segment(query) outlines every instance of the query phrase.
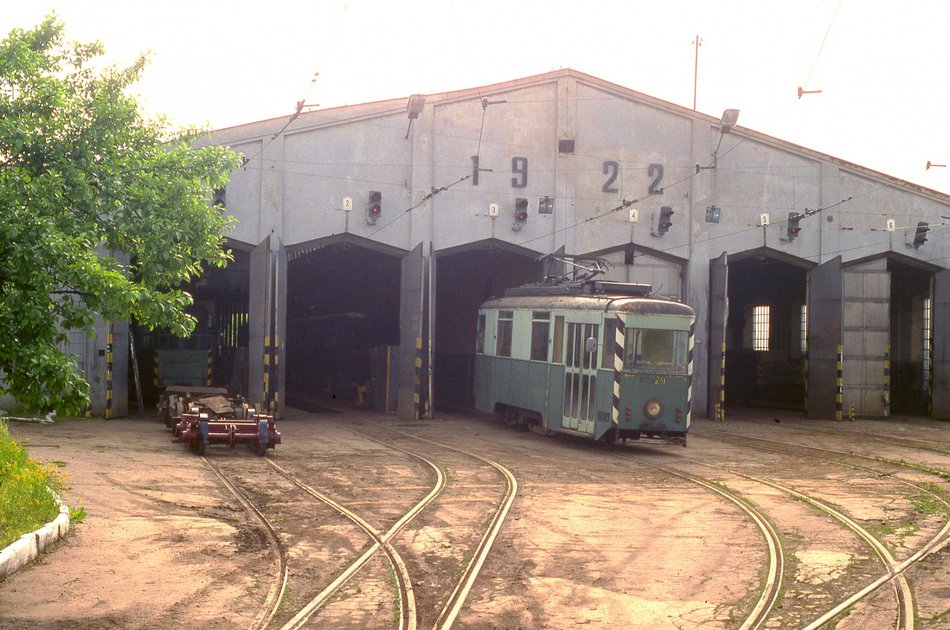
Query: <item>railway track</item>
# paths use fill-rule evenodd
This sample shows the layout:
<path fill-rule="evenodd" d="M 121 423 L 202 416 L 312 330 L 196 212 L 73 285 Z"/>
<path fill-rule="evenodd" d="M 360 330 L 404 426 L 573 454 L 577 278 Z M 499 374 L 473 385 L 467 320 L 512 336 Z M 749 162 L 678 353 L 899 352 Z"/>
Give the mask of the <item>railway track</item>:
<path fill-rule="evenodd" d="M 946 521 L 938 533 L 903 561 L 897 561 L 880 540 L 843 512 L 813 497 L 773 481 L 687 458 L 691 461 L 728 472 L 781 491 L 822 511 L 852 530 L 873 550 L 884 566 L 885 573 L 822 614 L 806 626 L 804 630 L 817 630 L 833 620 L 887 584 L 892 585 L 897 603 L 895 626 L 898 630 L 915 630 L 915 615 L 913 591 L 906 576 L 908 569 L 950 544 L 950 521 Z M 873 467 L 815 455 L 814 453 L 830 454 L 835 457 L 849 457 L 879 464 L 888 464 L 895 468 L 911 469 L 918 473 L 921 469 L 906 462 L 890 460 L 884 458 L 808 445 L 803 445 L 758 437 L 739 435 L 722 431 L 704 430 L 701 435 L 712 434 L 725 441 L 740 442 L 755 444 L 758 449 L 812 459 L 865 472 L 875 476 L 885 476 L 891 481 L 930 495 L 934 500 L 942 503 L 945 509 L 950 510 L 950 505 L 945 498 L 925 485 L 895 477 L 893 470 L 885 471 Z M 930 473 L 945 478 L 939 471 Z"/>
<path fill-rule="evenodd" d="M 785 568 L 785 561 L 781 538 L 765 514 L 738 494 L 708 481 L 667 467 L 645 464 L 672 475 L 678 476 L 707 489 L 735 504 L 749 516 L 759 529 L 765 539 L 768 550 L 768 568 L 761 593 L 753 607 L 739 627 L 740 630 L 754 630 L 763 627 L 773 609 L 779 601 Z"/>
<path fill-rule="evenodd" d="M 437 465 L 423 457 L 405 450 L 396 448 L 422 461 L 435 472 L 436 482 L 427 494 L 408 511 L 386 532 L 381 532 L 356 512 L 309 485 L 292 472 L 268 458 L 263 460 L 272 471 L 315 500 L 325 505 L 357 526 L 372 542 L 369 548 L 337 574 L 335 578 L 314 597 L 301 606 L 293 616 L 280 627 L 287 629 L 304 627 L 381 549 L 386 557 L 395 577 L 395 599 L 398 603 L 398 622 L 396 626 L 402 630 L 413 630 L 417 627 L 415 601 L 411 580 L 405 563 L 399 553 L 391 544 L 391 539 L 441 493 L 445 485 L 445 475 Z M 273 588 L 263 605 L 262 610 L 252 627 L 265 628 L 269 626 L 277 614 L 287 583 L 288 568 L 286 558 L 286 552 L 274 525 L 263 513 L 220 468 L 205 457 L 201 457 L 207 466 L 212 470 L 221 482 L 262 525 L 267 532 L 270 539 L 279 551 L 282 576 L 279 589 Z"/>
<path fill-rule="evenodd" d="M 927 441 L 905 436 L 882 435 L 864 430 L 859 431 L 849 431 L 845 428 L 845 431 L 860 437 L 864 442 L 871 441 L 880 444 L 892 446 L 897 445 L 903 445 L 914 449 L 933 453 L 945 456 L 950 456 L 950 444 L 944 438 L 936 441 Z M 809 427 L 808 432 L 832 436 L 841 436 L 843 432 L 837 432 Z"/>
<path fill-rule="evenodd" d="M 371 544 L 362 554 L 343 569 L 314 597 L 298 608 L 296 613 L 280 628 L 288 630 L 304 627 L 380 551 L 386 556 L 394 576 L 394 599 L 399 602 L 397 627 L 401 630 L 415 630 L 418 624 L 415 596 L 407 564 L 394 544 L 394 540 L 403 529 L 435 502 L 445 489 L 447 481 L 443 468 L 432 459 L 410 449 L 377 439 L 363 432 L 347 426 L 342 428 L 357 434 L 362 439 L 372 441 L 421 461 L 434 472 L 436 481 L 427 494 L 384 532 L 371 525 L 362 515 L 301 479 L 299 474 L 268 458 L 261 460 L 275 473 L 315 500 L 327 506 L 354 524 L 371 540 Z M 449 450 L 474 459 L 498 472 L 505 481 L 504 494 L 470 558 L 448 595 L 433 628 L 450 629 L 464 606 L 465 600 L 487 558 L 517 494 L 517 481 L 511 471 L 499 463 L 462 449 L 374 423 L 374 427 L 441 449 Z M 283 594 L 287 587 L 287 555 L 274 526 L 241 488 L 207 457 L 201 457 L 221 482 L 262 525 L 279 553 L 281 581 L 273 586 L 254 624 L 254 628 L 267 628 L 276 616 Z"/>
<path fill-rule="evenodd" d="M 251 627 L 255 629 L 263 629 L 268 627 L 276 615 L 286 589 L 288 580 L 288 566 L 286 550 L 275 528 L 258 507 L 214 464 L 206 456 L 201 456 L 202 461 L 215 475 L 221 483 L 237 500 L 263 527 L 277 552 L 277 569 L 271 586 L 258 614 L 255 618 Z"/>
<path fill-rule="evenodd" d="M 779 431 L 748 431 L 754 438 L 697 430 L 691 451 L 638 443 L 611 447 L 563 438 L 549 440 L 470 418 L 411 424 L 342 419 L 359 434 L 353 437 L 323 417 L 291 424 L 295 446 L 266 459 L 215 449 L 204 459 L 164 447 L 164 440 L 142 446 L 137 425 L 108 427 L 126 433 L 130 447 L 119 451 L 123 474 L 104 466 L 97 436 L 87 438 L 88 455 L 82 452 L 87 496 L 111 497 L 98 503 L 96 517 L 137 518 L 142 526 L 126 537 L 129 549 L 109 558 L 139 558 L 138 545 L 155 545 L 173 562 L 150 565 L 184 567 L 194 590 L 187 594 L 159 575 L 137 583 L 136 593 L 154 591 L 160 605 L 147 610 L 98 612 L 83 606 L 93 592 L 91 588 L 46 615 L 5 609 L 18 626 L 67 624 L 77 609 L 100 625 L 144 619 L 155 626 L 224 619 L 237 627 L 278 628 L 318 599 L 297 621 L 317 626 L 409 627 L 408 605 L 381 544 L 274 469 L 269 460 L 303 483 L 356 513 L 384 536 L 403 558 L 415 599 L 417 628 L 499 625 L 503 627 L 669 627 L 669 623 L 713 628 L 820 627 L 946 628 L 947 504 L 946 459 L 918 451 L 813 437 L 810 445 L 783 425 Z M 890 550 L 891 558 L 877 556 L 868 541 L 816 504 L 816 500 L 858 523 Z M 30 595 L 21 583 L 9 580 L 5 602 L 14 602 Z M 370 559 L 334 585 L 330 584 L 372 546 Z M 207 466 L 216 468 L 257 511 L 245 506 Z M 56 574 L 39 565 L 34 574 L 56 590 Z M 511 468 L 514 482 L 474 454 Z M 430 504 L 413 517 L 409 510 L 428 495 Z M 487 530 L 492 519 L 506 523 L 493 536 Z M 917 505 L 936 504 L 936 508 L 916 513 Z"/>
<path fill-rule="evenodd" d="M 804 493 L 772 480 L 744 473 L 725 466 L 719 466 L 688 457 L 676 457 L 680 461 L 704 466 L 756 484 L 772 488 L 829 516 L 856 534 L 873 552 L 885 569 L 885 574 L 810 621 L 804 628 L 818 630 L 881 588 L 893 584 L 897 608 L 894 628 L 901 630 L 915 630 L 914 597 L 905 574 L 911 566 L 950 544 L 946 537 L 950 522 L 925 546 L 908 558 L 898 562 L 878 539 L 856 521 L 832 506 Z M 738 506 L 756 525 L 766 543 L 768 556 L 766 573 L 759 596 L 738 627 L 745 629 L 764 628 L 769 621 L 771 614 L 779 602 L 783 591 L 784 563 L 783 541 L 765 512 L 726 484 L 676 468 L 637 460 L 636 464 L 687 480 L 712 492 Z M 927 492 L 926 486 L 903 481 L 916 490 Z M 628 455 L 616 454 L 618 459 L 627 463 L 631 461 Z M 868 470 L 880 476 L 880 471 Z"/>
<path fill-rule="evenodd" d="M 738 626 L 739 630 L 755 630 L 763 627 L 773 609 L 777 604 L 780 598 L 785 568 L 784 552 L 780 535 L 764 513 L 752 503 L 737 493 L 720 484 L 713 483 L 709 480 L 675 469 L 642 461 L 636 461 L 638 465 L 662 472 L 667 475 L 686 480 L 707 490 L 732 503 L 749 516 L 760 532 L 766 544 L 768 559 L 766 573 L 759 596 L 746 616 Z M 630 457 L 616 454 L 612 457 L 625 463 L 630 463 Z"/>
<path fill-rule="evenodd" d="M 483 535 L 480 539 L 473 555 L 445 603 L 434 625 L 438 630 L 448 630 L 453 624 L 464 605 L 465 601 L 487 558 L 517 495 L 518 487 L 517 479 L 509 469 L 497 462 L 470 451 L 405 432 L 384 425 L 376 424 L 379 428 L 431 445 L 467 456 L 490 466 L 501 474 L 506 483 L 506 490 Z"/>
<path fill-rule="evenodd" d="M 402 630 L 416 630 L 416 614 L 415 599 L 411 582 L 406 565 L 398 551 L 391 545 L 390 540 L 403 525 L 398 524 L 384 534 L 380 532 L 358 514 L 298 479 L 288 471 L 271 460 L 267 460 L 268 464 L 289 481 L 317 500 L 327 505 L 354 523 L 373 540 L 373 545 L 361 556 L 347 567 L 335 580 L 306 605 L 283 626 L 283 630 L 289 630 L 303 627 L 313 615 L 320 608 L 380 549 L 386 555 L 395 574 L 398 592 L 399 612 L 399 622 L 398 627 Z M 428 503 L 425 499 L 410 510 L 399 522 L 403 524 L 415 516 Z"/>
<path fill-rule="evenodd" d="M 766 544 L 768 560 L 767 567 L 760 592 L 744 619 L 736 627 L 742 630 L 753 630 L 764 627 L 771 612 L 780 600 L 785 568 L 785 560 L 781 537 L 766 515 L 752 503 L 739 494 L 721 485 L 691 474 L 666 466 L 637 461 L 637 464 L 701 487 L 732 503 L 748 516 L 759 530 Z M 414 439 L 446 446 L 423 437 L 397 431 Z M 602 445 L 585 443 L 577 445 L 586 449 L 602 449 Z M 630 463 L 630 458 L 624 455 L 613 455 L 615 459 L 626 464 Z M 559 461 L 550 455 L 539 456 L 554 461 Z M 482 459 L 479 455 L 469 453 L 471 456 Z M 537 454 L 532 454 L 532 458 L 539 458 Z M 448 627 L 436 624 L 437 628 Z"/>

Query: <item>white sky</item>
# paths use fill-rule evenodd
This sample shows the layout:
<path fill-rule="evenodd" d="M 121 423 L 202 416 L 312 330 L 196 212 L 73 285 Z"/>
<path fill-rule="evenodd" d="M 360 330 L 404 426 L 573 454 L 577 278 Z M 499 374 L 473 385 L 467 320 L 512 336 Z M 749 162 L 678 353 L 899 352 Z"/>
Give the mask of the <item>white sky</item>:
<path fill-rule="evenodd" d="M 298 99 L 328 107 L 481 86 L 568 67 L 683 106 L 693 107 L 694 37 L 700 35 L 697 110 L 718 117 L 725 108 L 740 108 L 739 125 L 792 142 L 949 194 L 950 187 L 950 0 L 545 0 L 264 0 L 135 2 L 128 0 L 0 0 L 0 33 L 33 26 L 53 10 L 66 25 L 67 39 L 102 41 L 112 62 L 128 64 L 138 52 L 151 51 L 151 64 L 137 90 L 146 112 L 166 114 L 174 123 L 223 127 L 291 114 Z M 798 86 L 823 93 L 797 97 Z M 924 168 L 928 160 L 948 167 Z"/>

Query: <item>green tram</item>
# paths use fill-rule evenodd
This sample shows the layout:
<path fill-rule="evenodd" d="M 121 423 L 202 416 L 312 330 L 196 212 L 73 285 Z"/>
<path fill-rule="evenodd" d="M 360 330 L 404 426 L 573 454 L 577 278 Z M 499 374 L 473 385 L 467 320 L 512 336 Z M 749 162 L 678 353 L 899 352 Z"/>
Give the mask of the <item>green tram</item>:
<path fill-rule="evenodd" d="M 649 296 L 650 286 L 591 280 L 569 285 L 537 285 L 510 289 L 504 297 L 482 303 L 478 315 L 474 386 L 476 407 L 481 411 L 502 415 L 508 423 L 524 426 L 542 434 L 565 433 L 608 442 L 630 439 L 655 438 L 685 446 L 689 426 L 695 313 L 687 304 Z"/>

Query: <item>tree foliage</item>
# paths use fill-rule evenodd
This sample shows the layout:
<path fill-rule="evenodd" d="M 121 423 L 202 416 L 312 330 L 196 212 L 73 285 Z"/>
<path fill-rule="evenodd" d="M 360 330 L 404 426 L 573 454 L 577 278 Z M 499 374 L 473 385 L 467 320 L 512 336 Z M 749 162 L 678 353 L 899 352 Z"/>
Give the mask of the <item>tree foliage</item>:
<path fill-rule="evenodd" d="M 195 323 L 185 311 L 192 298 L 180 288 L 210 266 L 226 266 L 231 254 L 223 248 L 223 235 L 231 220 L 209 202 L 214 189 L 223 187 L 237 162 L 234 152 L 222 147 L 195 148 L 196 131 L 172 131 L 163 119 L 146 119 L 128 90 L 141 74 L 147 60 L 142 56 L 129 68 L 95 67 L 104 50 L 99 43 L 65 43 L 62 24 L 51 16 L 32 30 L 13 30 L 0 44 L 0 393 L 11 392 L 20 403 L 34 409 L 77 413 L 88 407 L 89 388 L 64 350 L 69 328 L 91 330 L 97 314 L 107 320 L 135 321 L 150 328 L 161 327 L 183 336 L 192 332 Z"/>

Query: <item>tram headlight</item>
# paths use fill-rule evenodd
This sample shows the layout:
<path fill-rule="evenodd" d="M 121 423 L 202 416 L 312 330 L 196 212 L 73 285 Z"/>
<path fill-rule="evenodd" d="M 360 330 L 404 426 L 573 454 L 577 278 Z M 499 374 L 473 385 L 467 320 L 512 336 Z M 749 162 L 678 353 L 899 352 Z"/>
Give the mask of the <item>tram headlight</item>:
<path fill-rule="evenodd" d="M 649 400 L 644 406 L 643 410 L 645 415 L 652 420 L 656 419 L 663 413 L 663 406 L 661 402 L 657 400 Z"/>

